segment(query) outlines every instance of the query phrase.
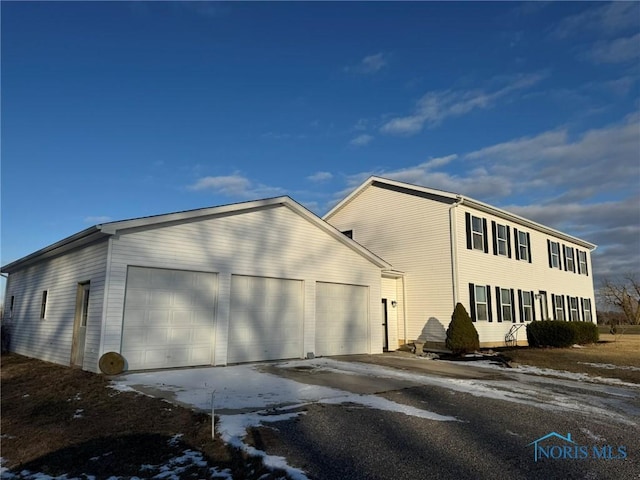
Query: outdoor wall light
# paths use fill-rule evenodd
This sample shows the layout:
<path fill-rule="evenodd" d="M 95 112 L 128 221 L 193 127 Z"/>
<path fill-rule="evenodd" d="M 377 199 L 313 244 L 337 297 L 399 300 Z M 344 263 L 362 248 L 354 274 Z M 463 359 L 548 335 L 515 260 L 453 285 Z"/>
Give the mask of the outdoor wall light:
<path fill-rule="evenodd" d="M 391 305 L 394 309 L 397 305 L 397 301 L 393 300 L 392 302 L 391 300 Z"/>

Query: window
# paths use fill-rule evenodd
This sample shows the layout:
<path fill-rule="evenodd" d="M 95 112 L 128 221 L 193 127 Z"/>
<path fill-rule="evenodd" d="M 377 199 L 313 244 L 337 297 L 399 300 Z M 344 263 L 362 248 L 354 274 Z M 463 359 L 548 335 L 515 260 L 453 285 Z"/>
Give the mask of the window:
<path fill-rule="evenodd" d="M 509 231 L 509 227 L 492 222 L 494 235 L 494 255 L 506 256 L 510 257 L 510 251 L 509 238 L 510 236 Z"/>
<path fill-rule="evenodd" d="M 496 287 L 496 295 L 498 299 L 499 303 L 498 317 L 498 321 L 511 322 L 515 320 L 513 313 L 513 290 L 504 288 Z"/>
<path fill-rule="evenodd" d="M 469 287 L 471 314 L 472 321 L 485 321 L 492 322 L 492 317 L 491 292 L 489 286 L 481 285 L 475 285 L 470 282 Z"/>
<path fill-rule="evenodd" d="M 549 320 L 549 312 L 548 307 L 547 292 L 545 291 L 539 291 L 538 296 L 540 300 L 540 304 L 541 314 L 542 320 Z"/>
<path fill-rule="evenodd" d="M 574 249 L 570 247 L 564 246 L 565 270 L 568 271 L 575 272 L 574 253 Z"/>
<path fill-rule="evenodd" d="M 472 216 L 472 237 L 473 249 L 484 250 L 484 232 L 482 219 L 478 217 Z"/>
<path fill-rule="evenodd" d="M 521 231 L 517 231 L 516 241 L 517 243 L 517 259 L 529 262 L 531 261 L 530 256 L 530 237 L 529 233 Z"/>
<path fill-rule="evenodd" d="M 548 245 L 549 263 L 550 268 L 556 268 L 560 269 L 560 254 L 559 243 L 555 242 L 548 241 Z"/>
<path fill-rule="evenodd" d="M 353 230 L 348 230 L 340 232 L 349 238 L 353 239 Z"/>
<path fill-rule="evenodd" d="M 569 317 L 571 321 L 578 321 L 580 320 L 579 316 L 578 305 L 578 297 L 569 297 L 569 311 L 570 315 Z"/>
<path fill-rule="evenodd" d="M 534 311 L 533 300 L 534 296 L 532 291 L 519 291 L 519 296 L 521 309 L 520 320 L 522 322 L 528 322 L 534 320 Z"/>
<path fill-rule="evenodd" d="M 586 322 L 592 322 L 591 304 L 591 300 L 587 298 L 583 298 L 582 300 L 583 320 Z"/>
<path fill-rule="evenodd" d="M 42 294 L 41 308 L 40 313 L 40 319 L 44 319 L 46 318 L 47 304 L 48 291 L 46 289 Z"/>
<path fill-rule="evenodd" d="M 10 298 L 9 313 L 9 318 L 12 319 L 13 317 L 14 310 L 15 304 L 15 297 L 13 294 Z"/>
<path fill-rule="evenodd" d="M 564 297 L 561 295 L 553 295 L 552 300 L 553 298 L 554 318 L 556 320 L 565 320 L 564 305 Z"/>
<path fill-rule="evenodd" d="M 588 275 L 587 258 L 587 252 L 583 251 L 578 251 L 578 272 L 579 274 Z"/>

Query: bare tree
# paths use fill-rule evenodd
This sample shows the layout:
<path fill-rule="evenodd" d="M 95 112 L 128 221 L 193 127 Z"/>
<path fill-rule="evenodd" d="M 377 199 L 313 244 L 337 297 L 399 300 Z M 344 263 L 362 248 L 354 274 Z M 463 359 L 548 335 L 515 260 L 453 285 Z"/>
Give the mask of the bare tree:
<path fill-rule="evenodd" d="M 640 283 L 633 274 L 626 274 L 618 281 L 614 281 L 609 278 L 604 278 L 600 290 L 600 295 L 604 303 L 616 308 L 623 313 L 627 323 L 634 325 L 640 325 Z"/>

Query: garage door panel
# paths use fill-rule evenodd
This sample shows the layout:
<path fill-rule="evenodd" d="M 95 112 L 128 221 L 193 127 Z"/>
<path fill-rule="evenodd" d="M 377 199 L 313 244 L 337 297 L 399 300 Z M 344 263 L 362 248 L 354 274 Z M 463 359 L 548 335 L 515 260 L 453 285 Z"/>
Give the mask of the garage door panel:
<path fill-rule="evenodd" d="M 318 282 L 316 286 L 316 355 L 335 355 L 368 353 L 369 294 L 368 287 L 355 285 Z"/>
<path fill-rule="evenodd" d="M 296 280 L 233 275 L 231 285 L 231 303 L 229 333 L 228 362 L 233 363 L 289 358 L 299 358 L 302 354 L 303 298 L 302 281 Z"/>
<path fill-rule="evenodd" d="M 210 364 L 212 359 L 215 308 L 217 292 L 217 274 L 208 273 L 136 267 L 128 267 L 121 351 L 126 359 L 130 370 L 138 369 L 189 366 Z"/>

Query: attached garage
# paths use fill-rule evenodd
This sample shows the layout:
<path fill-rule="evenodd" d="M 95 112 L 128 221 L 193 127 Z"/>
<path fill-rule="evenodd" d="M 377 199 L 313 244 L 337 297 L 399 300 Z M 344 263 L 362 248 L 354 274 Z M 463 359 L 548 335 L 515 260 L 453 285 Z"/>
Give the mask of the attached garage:
<path fill-rule="evenodd" d="M 235 363 L 351 353 L 378 353 L 382 351 L 380 296 L 381 272 L 391 266 L 287 196 L 229 205 L 107 223 L 90 228 L 4 267 L 10 274 L 6 295 L 13 300 L 11 324 L 14 351 L 63 364 L 71 364 L 76 301 L 80 285 L 90 285 L 83 355 L 76 355 L 85 370 L 99 371 L 99 359 L 111 351 L 124 357 L 126 369 L 135 370 Z M 45 321 L 40 317 L 42 298 L 47 301 Z"/>
<path fill-rule="evenodd" d="M 213 357 L 215 314 L 217 287 L 217 274 L 211 273 L 129 266 L 127 274 L 121 352 L 127 362 L 129 370 L 205 365 L 211 364 Z"/>
<path fill-rule="evenodd" d="M 316 355 L 335 355 L 368 353 L 369 349 L 369 288 L 366 286 L 318 282 L 316 289 Z"/>
<path fill-rule="evenodd" d="M 293 358 L 300 358 L 303 354 L 303 327 L 304 321 L 303 282 L 298 280 L 233 275 L 231 279 L 231 303 L 229 321 L 228 362 L 234 363 Z"/>

